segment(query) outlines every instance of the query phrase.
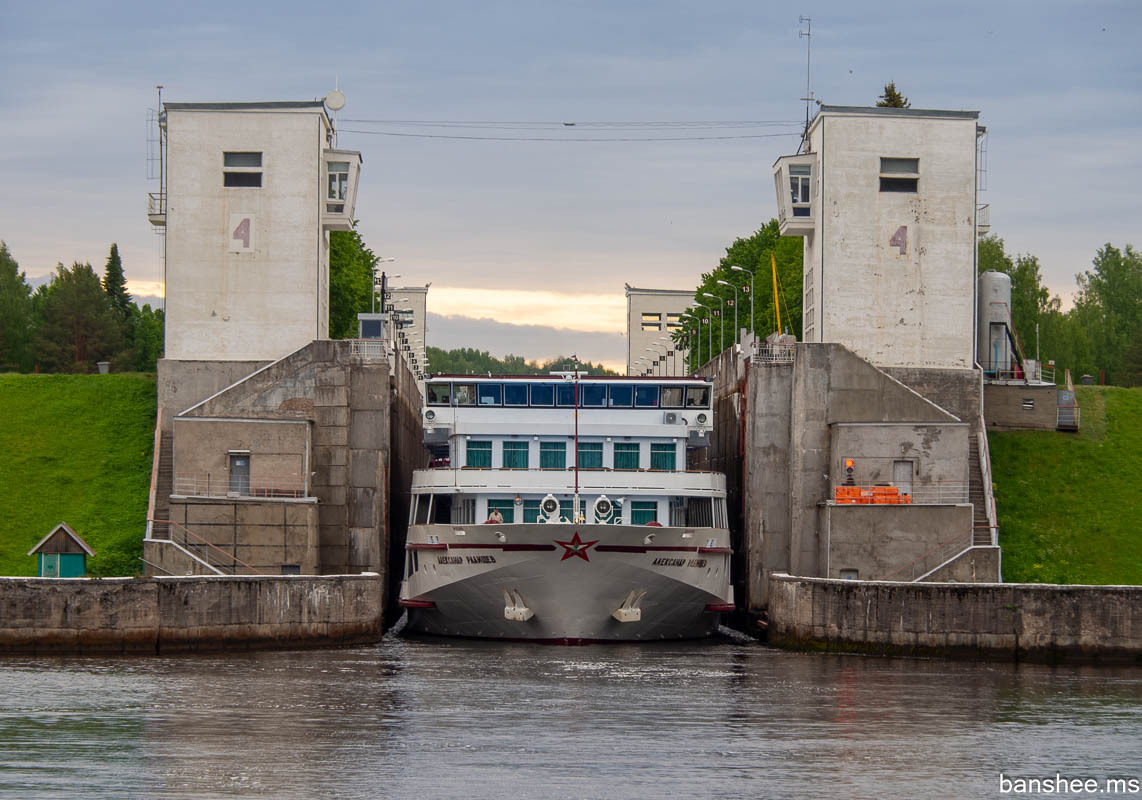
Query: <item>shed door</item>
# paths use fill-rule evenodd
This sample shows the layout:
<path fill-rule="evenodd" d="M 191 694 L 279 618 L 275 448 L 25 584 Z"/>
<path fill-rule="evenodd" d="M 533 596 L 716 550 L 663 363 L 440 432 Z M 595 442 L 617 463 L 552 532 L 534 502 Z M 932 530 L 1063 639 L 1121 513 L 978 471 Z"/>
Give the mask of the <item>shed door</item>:
<path fill-rule="evenodd" d="M 41 576 L 51 578 L 59 577 L 59 554 L 41 554 Z"/>
<path fill-rule="evenodd" d="M 907 494 L 911 496 L 912 492 L 913 476 L 913 462 L 909 460 L 897 460 L 893 462 L 893 483 L 901 494 Z"/>
<path fill-rule="evenodd" d="M 230 454 L 229 459 L 229 492 L 244 495 L 250 495 L 250 456 L 245 454 Z"/>

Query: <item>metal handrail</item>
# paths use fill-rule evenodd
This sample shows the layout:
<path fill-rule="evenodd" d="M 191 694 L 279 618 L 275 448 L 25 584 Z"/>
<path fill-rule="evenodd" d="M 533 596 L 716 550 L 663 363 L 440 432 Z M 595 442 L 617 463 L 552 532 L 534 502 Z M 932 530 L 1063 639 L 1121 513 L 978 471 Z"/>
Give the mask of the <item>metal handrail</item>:
<path fill-rule="evenodd" d="M 206 497 L 234 497 L 260 499 L 303 498 L 307 497 L 303 476 L 259 476 L 256 483 L 252 480 L 248 481 L 236 492 L 232 490 L 229 476 L 215 479 L 210 473 L 182 473 L 174 476 L 173 487 L 173 494 L 181 496 Z"/>
<path fill-rule="evenodd" d="M 780 344 L 776 345 L 771 344 L 759 343 L 755 348 L 753 359 L 756 363 L 791 363 L 794 361 L 795 345 Z"/>
<path fill-rule="evenodd" d="M 157 411 L 153 449 L 152 469 L 147 514 L 147 520 L 145 532 L 145 539 L 151 539 L 153 530 L 153 519 L 156 502 L 157 482 L 160 461 L 162 414 L 162 409 L 160 406 Z"/>
<path fill-rule="evenodd" d="M 356 356 L 377 357 L 388 356 L 387 342 L 383 339 L 350 339 L 350 356 Z"/>
<path fill-rule="evenodd" d="M 929 573 L 934 569 L 973 545 L 974 529 L 968 529 L 938 544 L 912 561 L 885 576 L 884 580 L 894 580 L 904 572 L 909 571 L 910 576 L 907 580 L 912 581 Z"/>
<path fill-rule="evenodd" d="M 908 491 L 902 491 L 901 487 L 893 483 L 867 484 L 855 484 L 834 483 L 829 496 L 829 503 L 839 505 L 939 505 L 968 503 L 970 494 L 970 481 L 937 481 L 918 485 L 914 483 Z M 837 500 L 837 488 L 856 490 L 860 493 L 848 503 Z M 877 492 L 884 489 L 896 489 L 897 493 Z"/>
<path fill-rule="evenodd" d="M 572 466 L 562 467 L 531 467 L 517 468 L 513 467 L 430 466 L 421 468 L 417 470 L 432 471 L 491 471 L 496 472 L 501 471 L 517 473 L 526 472 L 549 472 L 572 471 L 576 468 Z M 722 474 L 714 470 L 670 469 L 645 468 L 631 469 L 625 469 L 605 467 L 584 467 L 580 466 L 578 471 L 595 473 L 600 472 L 636 473 Z"/>
<path fill-rule="evenodd" d="M 998 545 L 998 534 L 997 511 L 993 489 L 992 477 L 990 467 L 990 453 L 985 420 L 981 411 L 978 422 L 979 426 L 977 434 L 979 445 L 978 452 L 983 483 L 982 489 L 984 494 L 986 515 L 991 532 L 991 545 Z"/>
<path fill-rule="evenodd" d="M 173 533 L 173 527 L 181 530 L 183 534 L 182 546 L 190 552 L 190 546 L 200 547 L 204 545 L 210 549 L 203 551 L 205 555 L 217 550 L 228 563 L 224 564 L 212 562 L 209 558 L 202 558 L 203 562 L 214 568 L 233 571 L 233 564 L 238 564 L 256 574 L 263 574 L 260 570 L 237 558 L 236 554 L 230 553 L 191 531 L 183 525 L 174 521 L 169 521 L 169 525 L 173 526 L 170 540 L 176 544 Z M 191 537 L 196 541 L 190 542 Z"/>
<path fill-rule="evenodd" d="M 148 194 L 148 215 L 166 215 L 166 196 L 165 192 L 152 192 Z"/>

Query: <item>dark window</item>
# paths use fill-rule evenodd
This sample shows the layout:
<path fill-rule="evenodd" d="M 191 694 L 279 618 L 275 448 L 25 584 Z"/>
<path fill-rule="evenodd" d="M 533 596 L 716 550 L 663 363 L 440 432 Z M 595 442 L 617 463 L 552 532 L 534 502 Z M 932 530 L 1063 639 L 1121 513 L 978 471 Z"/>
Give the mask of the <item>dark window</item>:
<path fill-rule="evenodd" d="M 427 387 L 428 401 L 428 405 L 450 405 L 451 387 L 449 383 L 429 383 Z"/>
<path fill-rule="evenodd" d="M 552 406 L 554 402 L 554 386 L 551 384 L 530 384 L 530 397 L 532 406 Z"/>
<path fill-rule="evenodd" d="M 617 442 L 614 445 L 614 470 L 635 470 L 639 469 L 639 451 L 640 445 L 636 442 L 623 443 Z"/>
<path fill-rule="evenodd" d="M 580 442 L 578 450 L 579 458 L 579 469 L 602 469 L 603 465 L 603 442 Z"/>
<path fill-rule="evenodd" d="M 880 192 L 916 193 L 918 189 L 918 181 L 919 173 L 918 158 L 881 157 L 880 162 Z"/>
<path fill-rule="evenodd" d="M 676 467 L 676 449 L 673 444 L 663 443 L 655 443 L 651 445 L 651 461 L 650 466 L 652 470 L 666 470 L 673 471 Z"/>
<path fill-rule="evenodd" d="M 635 389 L 635 407 L 658 407 L 659 387 L 655 385 L 638 385 Z"/>
<path fill-rule="evenodd" d="M 540 441 L 540 469 L 566 469 L 566 442 Z"/>
<path fill-rule="evenodd" d="M 684 387 L 678 386 L 664 386 L 661 390 L 661 398 L 660 405 L 664 408 L 679 408 L 683 406 L 684 391 Z"/>
<path fill-rule="evenodd" d="M 300 565 L 294 564 L 282 564 L 280 568 L 280 575 L 300 575 Z"/>
<path fill-rule="evenodd" d="M 483 383 L 478 385 L 478 404 L 481 406 L 497 406 L 501 405 L 502 397 L 502 384 L 491 384 Z"/>
<path fill-rule="evenodd" d="M 586 407 L 602 407 L 606 406 L 606 402 L 607 392 L 605 384 L 581 384 L 581 401 L 580 405 Z"/>
<path fill-rule="evenodd" d="M 710 403 L 709 398 L 709 387 L 705 386 L 692 386 L 687 387 L 686 408 L 709 408 Z"/>
<path fill-rule="evenodd" d="M 468 406 L 475 405 L 475 385 L 471 384 L 455 384 L 453 387 L 453 399 L 456 406 Z"/>
<path fill-rule="evenodd" d="M 224 186 L 229 187 L 262 187 L 262 172 L 224 172 Z"/>
<path fill-rule="evenodd" d="M 468 441 L 466 451 L 466 466 L 470 468 L 491 468 L 492 454 L 492 441 Z"/>
<path fill-rule="evenodd" d="M 882 176 L 880 179 L 880 192 L 915 193 L 918 191 L 918 178 L 891 178 Z"/>
<path fill-rule="evenodd" d="M 509 383 L 504 385 L 504 404 L 507 406 L 526 406 L 528 403 L 528 386 L 525 384 Z"/>
<path fill-rule="evenodd" d="M 634 393 L 632 385 L 617 385 L 613 384 L 609 386 L 610 392 L 610 400 L 609 405 L 612 407 L 631 407 L 633 403 L 633 397 Z"/>
<path fill-rule="evenodd" d="M 506 469 L 528 469 L 528 459 L 529 445 L 527 441 L 505 441 L 503 445 L 503 467 Z"/>
<path fill-rule="evenodd" d="M 658 504 L 654 501 L 632 501 L 630 504 L 630 524 L 637 525 L 645 525 L 651 522 L 657 522 L 657 510 Z"/>
<path fill-rule="evenodd" d="M 576 398 L 575 395 L 575 385 L 571 383 L 563 383 L 556 386 L 556 405 L 563 407 L 571 407 L 575 405 Z"/>

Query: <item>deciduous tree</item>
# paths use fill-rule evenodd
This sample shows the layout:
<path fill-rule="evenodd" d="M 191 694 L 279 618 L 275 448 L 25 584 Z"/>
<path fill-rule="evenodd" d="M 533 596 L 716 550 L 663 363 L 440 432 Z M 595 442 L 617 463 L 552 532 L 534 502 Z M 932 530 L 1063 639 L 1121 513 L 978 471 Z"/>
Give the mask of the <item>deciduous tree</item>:
<path fill-rule="evenodd" d="M 9 370 L 26 371 L 31 368 L 32 311 L 31 292 L 24 275 L 4 242 L 0 240 L 0 371 Z"/>
<path fill-rule="evenodd" d="M 330 232 L 330 291 L 329 336 L 334 339 L 355 337 L 357 332 L 357 313 L 370 310 L 373 273 L 378 257 L 365 244 L 356 230 Z"/>
<path fill-rule="evenodd" d="M 108 297 L 91 265 L 76 262 L 70 270 L 58 264 L 56 274 L 39 299 L 42 317 L 36 341 L 37 361 L 48 370 L 84 372 L 93 370 L 95 362 L 108 359 L 117 352 L 122 340 L 120 327 Z"/>

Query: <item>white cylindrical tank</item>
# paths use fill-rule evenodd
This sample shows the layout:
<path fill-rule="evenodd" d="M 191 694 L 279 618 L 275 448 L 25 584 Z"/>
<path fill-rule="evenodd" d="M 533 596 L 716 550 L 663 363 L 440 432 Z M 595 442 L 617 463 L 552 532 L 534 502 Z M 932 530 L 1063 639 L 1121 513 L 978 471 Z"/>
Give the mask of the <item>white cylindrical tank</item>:
<path fill-rule="evenodd" d="M 977 348 L 979 363 L 986 372 L 1005 372 L 1011 370 L 1012 357 L 1010 341 L 1013 335 L 1010 331 L 1011 321 L 1011 277 L 1004 273 L 995 271 L 986 271 L 979 275 Z"/>

